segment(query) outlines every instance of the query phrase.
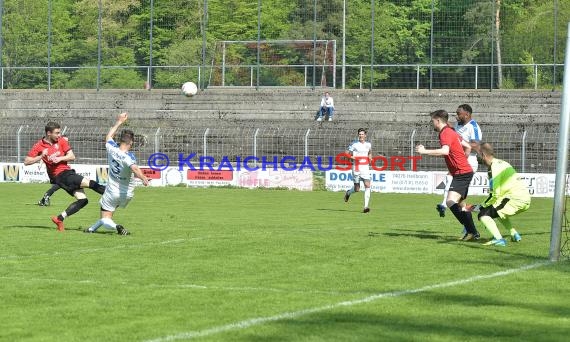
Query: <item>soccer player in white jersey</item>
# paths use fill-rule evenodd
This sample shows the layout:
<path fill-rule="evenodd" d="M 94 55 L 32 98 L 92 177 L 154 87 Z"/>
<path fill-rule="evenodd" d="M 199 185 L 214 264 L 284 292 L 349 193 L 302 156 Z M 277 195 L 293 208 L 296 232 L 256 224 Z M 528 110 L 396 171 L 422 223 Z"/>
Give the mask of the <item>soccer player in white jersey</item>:
<path fill-rule="evenodd" d="M 352 193 L 360 191 L 360 181 L 363 181 L 365 187 L 364 204 L 363 214 L 370 212 L 369 205 L 371 189 L 370 190 L 371 180 L 370 169 L 369 165 L 371 158 L 371 143 L 366 140 L 367 131 L 363 128 L 358 128 L 358 139 L 352 142 L 345 153 L 349 155 L 352 161 L 353 185 L 351 189 L 346 191 L 344 199 L 347 203 Z"/>
<path fill-rule="evenodd" d="M 477 122 L 472 117 L 472 109 L 470 105 L 466 104 L 461 104 L 456 111 L 456 115 L 457 122 L 455 126 L 455 131 L 461 136 L 464 141 L 468 142 L 471 146 L 471 151 L 468 157 L 468 162 L 472 168 L 473 172 L 477 172 L 478 167 L 477 152 L 482 139 L 482 132 Z M 442 202 L 435 207 L 439 213 L 440 217 L 444 217 L 447 208 L 446 201 L 447 196 L 451 182 L 452 177 L 448 174 L 445 180 L 445 187 Z"/>
<path fill-rule="evenodd" d="M 119 114 L 115 124 L 109 131 L 106 136 L 106 147 L 109 165 L 108 182 L 104 193 L 100 200 L 101 208 L 101 218 L 84 232 L 89 233 L 94 233 L 101 225 L 110 230 L 114 230 L 121 235 L 129 235 L 130 233 L 121 225 L 115 223 L 112 218 L 114 211 L 119 207 L 125 208 L 134 195 L 134 181 L 132 174 L 141 180 L 146 187 L 149 183 L 149 181 L 136 164 L 136 159 L 130 150 L 134 141 L 134 135 L 133 131 L 126 129 L 122 130 L 119 136 L 119 145 L 114 141 L 113 137 L 118 129 L 128 118 L 128 114 L 126 112 Z"/>

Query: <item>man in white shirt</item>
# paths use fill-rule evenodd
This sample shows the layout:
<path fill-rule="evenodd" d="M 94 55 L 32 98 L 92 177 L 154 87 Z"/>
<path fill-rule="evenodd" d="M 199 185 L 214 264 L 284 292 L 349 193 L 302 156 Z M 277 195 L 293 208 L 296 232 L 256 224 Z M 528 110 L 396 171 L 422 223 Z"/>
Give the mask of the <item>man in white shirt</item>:
<path fill-rule="evenodd" d="M 320 107 L 318 114 L 317 121 L 322 121 L 325 116 L 328 117 L 328 121 L 332 121 L 332 120 L 334 113 L 334 101 L 332 97 L 330 96 L 329 92 L 325 92 L 324 95 L 321 100 Z"/>
<path fill-rule="evenodd" d="M 119 207 L 126 207 L 134 195 L 134 179 L 131 177 L 133 173 L 137 178 L 141 179 L 145 186 L 149 185 L 149 181 L 136 164 L 135 156 L 130 151 L 134 141 L 134 135 L 133 131 L 126 129 L 122 130 L 119 136 L 119 145 L 114 141 L 113 137 L 120 126 L 128 119 L 128 113 L 121 113 L 118 117 L 115 125 L 111 127 L 106 137 L 106 146 L 109 164 L 108 181 L 105 191 L 100 201 L 101 207 L 101 219 L 83 232 L 93 233 L 102 225 L 106 228 L 112 230 L 116 230 L 119 235 L 129 235 L 130 233 L 121 225 L 115 223 L 112 218 L 114 211 Z"/>
<path fill-rule="evenodd" d="M 345 153 L 349 155 L 352 161 L 353 187 L 349 190 L 347 190 L 344 197 L 344 201 L 348 202 L 351 194 L 360 191 L 360 181 L 363 181 L 365 187 L 364 204 L 363 213 L 367 213 L 370 211 L 369 204 L 371 189 L 370 190 L 371 182 L 370 168 L 369 165 L 371 158 L 371 143 L 366 140 L 367 131 L 363 128 L 358 128 L 358 139 L 352 142 Z"/>

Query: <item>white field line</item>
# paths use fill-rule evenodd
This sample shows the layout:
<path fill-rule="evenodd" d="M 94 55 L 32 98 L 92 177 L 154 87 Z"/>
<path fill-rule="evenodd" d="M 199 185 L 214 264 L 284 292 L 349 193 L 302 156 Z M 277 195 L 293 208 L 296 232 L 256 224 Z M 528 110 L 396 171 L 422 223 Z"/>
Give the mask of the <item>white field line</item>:
<path fill-rule="evenodd" d="M 130 288 L 173 289 L 189 289 L 244 292 L 257 292 L 292 293 L 314 294 L 335 295 L 341 296 L 350 295 L 367 294 L 367 292 L 359 291 L 332 291 L 301 289 L 294 289 L 290 288 L 286 289 L 265 287 L 247 287 L 231 286 L 227 287 L 221 286 L 215 286 L 196 284 L 146 284 L 139 284 L 131 282 L 117 282 L 116 285 L 126 285 Z M 71 280 L 52 278 L 44 278 L 8 276 L 0 276 L 0 279 L 11 280 L 26 283 L 36 282 L 39 283 L 51 283 L 74 284 L 82 285 L 107 286 L 114 285 L 110 283 L 87 279 L 81 280 Z"/>
<path fill-rule="evenodd" d="M 156 338 L 151 340 L 146 340 L 146 342 L 161 342 L 209 336 L 233 330 L 239 330 L 267 323 L 287 319 L 295 319 L 307 315 L 325 311 L 328 311 L 342 307 L 346 307 L 373 302 L 379 299 L 397 297 L 424 292 L 432 290 L 462 285 L 476 281 L 489 279 L 506 276 L 512 274 L 521 272 L 550 264 L 548 261 L 544 261 L 523 266 L 516 268 L 484 275 L 479 275 L 463 279 L 421 287 L 420 288 L 382 293 L 377 294 L 359 299 L 339 302 L 323 306 L 296 311 L 288 312 L 271 316 L 253 318 L 237 322 L 202 330 L 185 332 Z"/>
<path fill-rule="evenodd" d="M 82 254 L 89 253 L 94 253 L 104 251 L 119 249 L 124 249 L 143 248 L 149 246 L 162 245 L 180 243 L 187 241 L 200 239 L 202 238 L 193 238 L 189 239 L 179 239 L 162 241 L 137 244 L 129 245 L 125 244 L 108 247 L 93 248 L 87 249 L 79 249 L 67 251 L 60 252 L 40 253 L 24 255 L 12 255 L 0 256 L 0 260 L 26 259 L 38 257 L 52 257 L 64 255 Z"/>

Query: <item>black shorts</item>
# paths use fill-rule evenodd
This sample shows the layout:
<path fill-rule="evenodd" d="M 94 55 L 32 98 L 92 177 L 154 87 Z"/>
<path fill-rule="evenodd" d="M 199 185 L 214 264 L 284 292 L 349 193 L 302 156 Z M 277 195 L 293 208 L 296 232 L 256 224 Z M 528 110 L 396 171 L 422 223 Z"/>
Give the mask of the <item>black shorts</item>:
<path fill-rule="evenodd" d="M 81 183 L 83 179 L 83 176 L 76 174 L 74 169 L 64 171 L 57 175 L 55 179 L 55 183 L 57 184 L 69 194 L 74 197 L 74 192 L 81 189 Z"/>
<path fill-rule="evenodd" d="M 453 191 L 458 193 L 461 195 L 461 199 L 465 199 L 467 198 L 469 186 L 474 175 L 473 171 L 470 173 L 462 174 L 453 176 L 449 191 Z"/>

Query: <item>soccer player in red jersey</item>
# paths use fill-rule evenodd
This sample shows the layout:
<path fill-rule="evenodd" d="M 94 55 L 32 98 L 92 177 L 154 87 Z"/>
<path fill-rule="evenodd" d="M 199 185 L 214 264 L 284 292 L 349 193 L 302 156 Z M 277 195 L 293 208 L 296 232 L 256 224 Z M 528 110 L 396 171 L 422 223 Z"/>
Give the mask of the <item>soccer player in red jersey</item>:
<path fill-rule="evenodd" d="M 471 145 L 463 140 L 461 136 L 452 128 L 448 124 L 449 114 L 444 110 L 438 110 L 430 113 L 430 115 L 435 132 L 439 132 L 440 148 L 436 149 L 427 149 L 421 144 L 416 147 L 416 153 L 434 156 L 443 156 L 452 179 L 448 195 L 446 201 L 447 206 L 462 225 L 466 227 L 466 232 L 461 238 L 461 240 L 477 240 L 480 236 L 475 226 L 471 213 L 467 211 L 463 211 L 461 204 L 467 197 L 469 186 L 474 174 L 473 170 L 468 161 L 467 157 L 471 150 Z"/>
<path fill-rule="evenodd" d="M 76 159 L 67 139 L 61 138 L 61 128 L 59 124 L 54 122 L 48 122 L 45 127 L 45 136 L 34 144 L 24 160 L 24 165 L 30 165 L 42 161 L 45 163 L 49 178 L 54 180 L 58 185 L 72 196 L 76 198 L 76 201 L 70 204 L 67 209 L 57 216 L 54 216 L 50 219 L 56 224 L 58 231 L 64 231 L 64 226 L 63 222 L 65 218 L 77 212 L 87 204 L 88 200 L 84 192 L 83 188 L 89 188 L 101 194 L 106 190 L 104 186 L 94 181 L 77 174 L 67 163 Z"/>

